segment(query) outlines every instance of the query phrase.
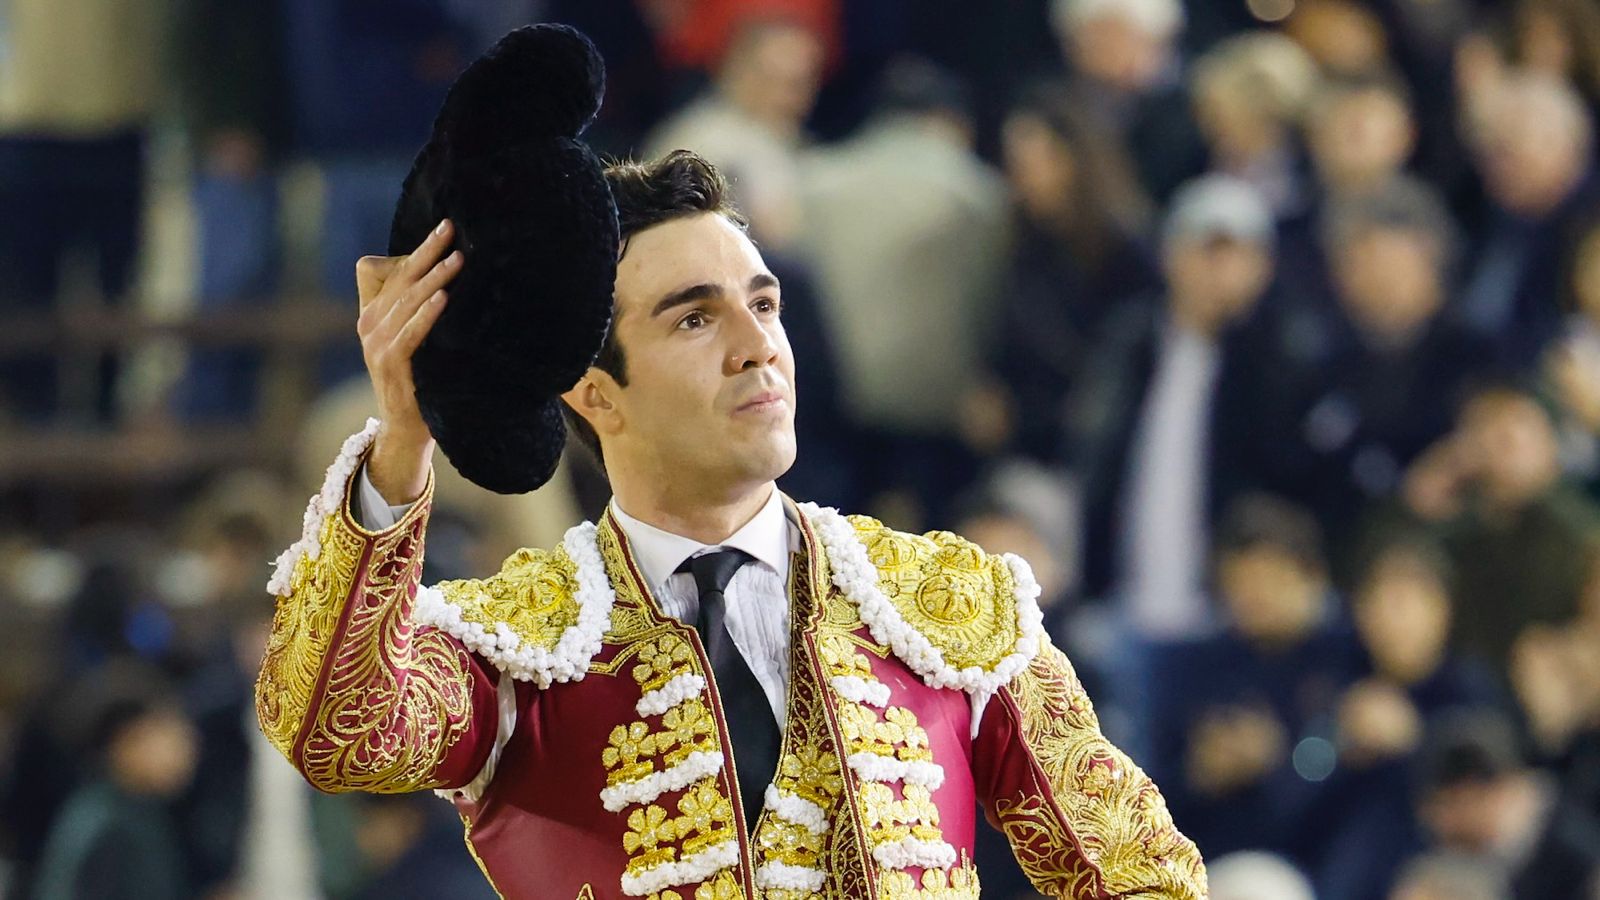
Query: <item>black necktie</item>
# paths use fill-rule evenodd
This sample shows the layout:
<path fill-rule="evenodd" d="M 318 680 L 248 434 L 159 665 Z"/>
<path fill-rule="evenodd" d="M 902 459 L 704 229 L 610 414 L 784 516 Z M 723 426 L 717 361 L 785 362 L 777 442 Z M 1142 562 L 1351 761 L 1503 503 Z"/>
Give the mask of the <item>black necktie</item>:
<path fill-rule="evenodd" d="M 775 772 L 781 740 L 772 709 L 758 680 L 735 644 L 726 625 L 725 591 L 738 569 L 753 558 L 739 550 L 718 550 L 689 559 L 677 570 L 691 572 L 696 583 L 700 605 L 697 629 L 705 646 L 731 740 L 747 828 L 752 828 L 762 807 L 765 788 Z"/>

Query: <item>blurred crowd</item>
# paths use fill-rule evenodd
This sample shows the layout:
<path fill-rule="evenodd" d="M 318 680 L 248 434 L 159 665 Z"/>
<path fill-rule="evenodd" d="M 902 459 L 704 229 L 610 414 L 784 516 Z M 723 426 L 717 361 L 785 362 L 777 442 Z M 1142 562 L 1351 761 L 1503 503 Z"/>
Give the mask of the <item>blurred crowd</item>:
<path fill-rule="evenodd" d="M 607 101 L 588 139 L 619 159 L 688 146 L 725 168 L 782 292 L 798 369 L 800 461 L 781 484 L 795 496 L 879 516 L 900 529 L 946 528 L 1032 560 L 1045 593 L 1047 625 L 1095 696 L 1104 730 L 1161 784 L 1177 823 L 1207 855 L 1216 900 L 1594 900 L 1600 892 L 1600 7 L 1594 0 L 459 0 L 0 0 L 0 312 L 44 315 L 87 293 L 112 309 L 146 304 L 138 271 L 183 254 L 189 313 L 272 308 L 297 291 L 349 308 L 355 258 L 384 250 L 397 189 L 455 73 L 510 26 L 543 19 L 577 24 L 608 60 Z M 430 797 L 317 796 L 255 729 L 249 691 L 273 607 L 261 586 L 322 466 L 371 406 L 352 329 L 316 354 L 317 398 L 275 469 L 222 468 L 98 505 L 32 485 L 25 502 L 0 507 L 0 893 L 25 898 L 485 897 L 449 806 Z M 496 499 L 446 478 L 429 531 L 427 580 L 484 573 L 516 545 L 544 545 L 608 498 L 599 475 L 576 456 L 538 496 Z M 71 370 L 43 343 L 0 355 L 0 435 L 81 423 L 114 434 L 132 418 L 126 382 L 148 376 L 112 352 Z M 271 409 L 261 370 L 269 345 L 193 346 L 141 409 L 184 428 L 257 421 Z M 1034 897 L 996 834 L 984 836 L 984 896 Z M 178 183 L 190 226 L 181 245 L 152 239 L 152 194 Z"/>

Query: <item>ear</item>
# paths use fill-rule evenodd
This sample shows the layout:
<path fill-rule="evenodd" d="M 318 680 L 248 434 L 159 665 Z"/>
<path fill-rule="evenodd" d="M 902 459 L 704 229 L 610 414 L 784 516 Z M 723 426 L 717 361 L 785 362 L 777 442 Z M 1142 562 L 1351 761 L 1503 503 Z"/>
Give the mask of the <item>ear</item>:
<path fill-rule="evenodd" d="M 620 430 L 622 423 L 621 412 L 614 400 L 618 386 L 610 374 L 592 366 L 573 387 L 560 396 L 566 403 L 600 435 L 613 434 Z"/>

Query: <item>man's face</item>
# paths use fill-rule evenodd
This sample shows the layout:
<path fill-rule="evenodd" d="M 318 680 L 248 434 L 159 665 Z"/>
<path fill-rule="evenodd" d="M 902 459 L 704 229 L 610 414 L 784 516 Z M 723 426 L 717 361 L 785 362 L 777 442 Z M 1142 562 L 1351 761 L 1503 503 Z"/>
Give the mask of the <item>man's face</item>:
<path fill-rule="evenodd" d="M 1400 170 L 1411 154 L 1414 144 L 1414 128 L 1409 110 L 1400 98 L 1386 91 L 1374 89 L 1345 95 L 1330 101 L 1313 119 L 1310 128 L 1311 148 L 1320 176 L 1336 190 L 1361 190 L 1377 186 Z"/>
<path fill-rule="evenodd" d="M 1397 227 L 1372 226 L 1360 229 L 1348 236 L 1334 249 L 1335 275 L 1341 300 L 1355 322 L 1368 332 L 1389 339 L 1410 338 L 1437 312 L 1443 299 L 1440 251 L 1435 241 L 1423 232 Z"/>
<path fill-rule="evenodd" d="M 604 397 L 601 406 L 575 404 L 599 432 L 609 471 L 651 479 L 713 500 L 718 492 L 736 491 L 775 479 L 791 466 L 796 455 L 794 361 L 780 318 L 779 287 L 752 242 L 722 215 L 710 213 L 669 221 L 631 236 L 617 268 L 615 334 L 626 360 L 626 387 L 593 368 L 575 392 L 597 391 Z"/>
<path fill-rule="evenodd" d="M 1213 330 L 1218 330 L 1246 316 L 1252 311 L 1271 282 L 1273 262 L 1270 252 L 1260 243 L 1219 236 L 1177 238 L 1166 248 L 1165 270 L 1171 291 L 1171 301 L 1183 309 L 1174 311 Z"/>

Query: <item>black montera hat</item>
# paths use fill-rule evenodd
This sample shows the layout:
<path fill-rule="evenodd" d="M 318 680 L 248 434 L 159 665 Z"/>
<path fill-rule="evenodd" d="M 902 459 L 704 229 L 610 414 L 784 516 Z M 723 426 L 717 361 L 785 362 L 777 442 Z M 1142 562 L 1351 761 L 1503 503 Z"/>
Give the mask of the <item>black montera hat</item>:
<path fill-rule="evenodd" d="M 448 289 L 451 300 L 412 360 L 417 399 L 426 424 L 449 460 L 463 476 L 488 490 L 519 494 L 542 486 L 553 474 L 566 439 L 559 394 L 572 387 L 592 363 L 609 328 L 619 239 L 617 213 L 600 159 L 577 139 L 597 113 L 604 88 L 604 62 L 583 34 L 566 26 L 536 25 L 513 30 L 463 72 L 451 89 L 403 187 L 391 229 L 389 253 L 410 254 L 442 218 L 451 218 L 465 265 Z"/>

